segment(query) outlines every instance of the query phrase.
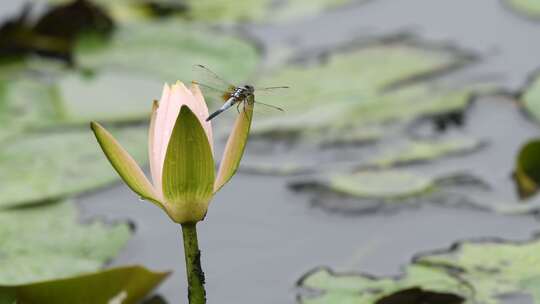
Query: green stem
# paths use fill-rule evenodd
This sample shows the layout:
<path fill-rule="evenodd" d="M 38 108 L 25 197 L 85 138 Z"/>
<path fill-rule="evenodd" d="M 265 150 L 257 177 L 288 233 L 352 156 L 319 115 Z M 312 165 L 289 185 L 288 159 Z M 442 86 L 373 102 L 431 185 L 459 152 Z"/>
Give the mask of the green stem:
<path fill-rule="evenodd" d="M 196 223 L 187 223 L 182 225 L 183 238 L 186 268 L 188 284 L 188 294 L 189 304 L 206 304 L 206 292 L 204 286 L 205 280 L 200 261 L 200 253 L 197 236 Z"/>

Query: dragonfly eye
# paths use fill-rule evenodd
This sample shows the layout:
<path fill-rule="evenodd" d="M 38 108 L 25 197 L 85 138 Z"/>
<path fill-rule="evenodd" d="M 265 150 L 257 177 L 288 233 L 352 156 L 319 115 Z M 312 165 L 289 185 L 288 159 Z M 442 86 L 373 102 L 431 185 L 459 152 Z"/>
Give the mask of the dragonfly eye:
<path fill-rule="evenodd" d="M 251 93 L 255 92 L 254 91 L 254 87 L 250 85 L 245 85 L 245 89 L 249 91 Z"/>

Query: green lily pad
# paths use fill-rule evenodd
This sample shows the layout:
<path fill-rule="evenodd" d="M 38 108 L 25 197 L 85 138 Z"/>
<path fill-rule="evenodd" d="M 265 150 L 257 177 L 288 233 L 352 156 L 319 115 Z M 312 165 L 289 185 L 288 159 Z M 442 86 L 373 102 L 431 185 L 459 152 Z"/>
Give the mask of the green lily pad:
<path fill-rule="evenodd" d="M 345 173 L 333 175 L 325 174 L 312 180 L 301 179 L 288 183 L 291 190 L 306 192 L 312 196 L 311 204 L 331 212 L 360 215 L 406 206 L 421 204 L 434 204 L 453 206 L 459 206 L 468 205 L 479 209 L 491 211 L 502 211 L 501 204 L 491 204 L 485 202 L 489 187 L 483 180 L 465 172 L 454 172 L 443 174 L 429 174 L 411 170 L 362 170 L 355 173 Z M 479 202 L 469 197 L 474 195 L 483 200 Z M 511 213 L 513 210 L 504 210 L 504 213 Z M 517 213 L 525 211 L 514 211 Z"/>
<path fill-rule="evenodd" d="M 525 89 L 521 97 L 521 101 L 528 114 L 537 122 L 540 122 L 540 77 L 537 75 L 532 78 L 532 79 L 528 86 Z"/>
<path fill-rule="evenodd" d="M 94 189 L 117 180 L 118 176 L 110 166 L 90 131 L 83 129 L 60 132 L 26 134 L 5 142 L 0 151 L 0 208 L 23 205 L 29 203 L 63 197 Z M 132 127 L 112 130 L 114 135 L 139 163 L 145 163 L 147 151 L 147 144 L 146 127 Z"/>
<path fill-rule="evenodd" d="M 9 137 L 25 131 L 33 131 L 42 129 L 67 125 L 86 125 L 93 120 L 105 122 L 130 122 L 148 119 L 151 108 L 152 100 L 159 98 L 163 83 L 133 73 L 129 74 L 108 71 L 90 76 L 85 76 L 79 73 L 63 73 L 55 83 L 45 83 L 39 80 L 29 77 L 10 80 L 0 80 L 0 141 Z"/>
<path fill-rule="evenodd" d="M 355 197 L 364 198 L 391 199 L 396 199 L 417 196 L 420 194 L 427 193 L 432 190 L 435 186 L 434 180 L 430 178 L 404 171 L 363 171 L 353 174 L 338 175 L 331 178 L 329 184 L 329 188 L 334 191 Z"/>
<path fill-rule="evenodd" d="M 503 0 L 508 7 L 519 13 L 531 18 L 538 19 L 540 18 L 540 4 L 538 1 L 534 0 Z"/>
<path fill-rule="evenodd" d="M 258 98 L 263 102 L 284 106 L 287 111 L 273 116 L 262 117 L 255 121 L 252 133 L 262 135 L 282 134 L 291 136 L 316 131 L 322 132 L 339 131 L 343 134 L 370 124 L 381 124 L 387 121 L 397 122 L 410 120 L 420 115 L 436 113 L 465 108 L 471 95 L 470 89 L 456 89 L 450 90 L 430 88 L 427 84 L 420 83 L 412 85 L 414 81 L 450 70 L 467 62 L 467 56 L 443 49 L 428 48 L 401 41 L 387 44 L 374 44 L 351 52 L 331 55 L 323 64 L 305 67 L 299 66 L 290 66 L 276 71 L 261 80 L 262 86 L 276 84 L 293 86 L 286 94 L 274 94 Z M 394 90 L 387 91 L 388 87 Z"/>
<path fill-rule="evenodd" d="M 391 296 L 413 290 L 445 295 L 446 302 L 407 301 L 407 304 L 433 303 L 462 304 L 484 303 L 489 304 L 500 304 L 507 303 L 501 296 L 515 294 L 524 294 L 530 296 L 536 304 L 540 299 L 538 288 L 540 269 L 531 265 L 537 265 L 539 257 L 537 253 L 540 248 L 540 241 L 536 239 L 530 242 L 516 243 L 497 241 L 467 242 L 456 245 L 446 252 L 430 253 L 422 254 L 404 268 L 404 272 L 399 277 L 376 277 L 365 274 L 337 274 L 326 268 L 320 268 L 308 273 L 298 283 L 300 287 L 318 292 L 315 296 L 305 295 L 300 296 L 300 303 L 305 304 L 369 303 L 378 304 L 385 303 Z"/>
<path fill-rule="evenodd" d="M 252 1 L 244 0 L 235 1 L 231 6 L 231 2 L 226 0 L 216 0 L 218 1 L 206 0 L 199 1 L 193 0 L 188 0 L 189 5 L 188 16 L 196 20 L 211 22 L 224 22 L 247 21 L 262 20 L 266 18 L 272 2 L 271 0 Z"/>
<path fill-rule="evenodd" d="M 516 243 L 509 242 L 491 241 L 478 243 L 466 242 L 453 247 L 449 252 L 437 254 L 428 254 L 420 256 L 415 262 L 439 269 L 450 268 L 461 270 L 453 275 L 461 281 L 466 282 L 474 292 L 474 296 L 480 303 L 493 304 L 503 303 L 499 296 L 507 294 L 523 294 L 531 296 L 534 303 L 538 303 L 540 299 L 540 293 L 538 286 L 540 279 L 540 268 L 530 265 L 538 265 L 540 258 L 537 253 L 540 248 L 540 240 L 535 240 L 530 242 Z"/>
<path fill-rule="evenodd" d="M 354 274 L 337 274 L 326 268 L 317 269 L 309 273 L 299 281 L 299 286 L 305 288 L 317 291 L 322 294 L 318 296 L 304 296 L 300 298 L 300 304 L 351 304 L 355 303 L 376 304 L 378 300 L 403 290 L 408 290 L 412 288 L 420 288 L 425 291 L 456 294 L 459 298 L 459 291 L 464 288 L 460 282 L 443 271 L 435 268 L 426 267 L 419 265 L 411 265 L 406 268 L 404 274 L 397 278 L 377 278 L 370 275 Z M 407 304 L 421 304 L 426 302 L 407 302 Z M 460 304 L 458 302 L 446 304 Z"/>
<path fill-rule="evenodd" d="M 64 201 L 38 205 L 31 208 L 25 208 L 0 211 L 0 239 L 2 245 L 0 249 L 0 285 L 7 286 L 25 284 L 46 280 L 62 278 L 86 272 L 92 272 L 97 270 L 118 253 L 130 237 L 130 230 L 127 224 L 117 224 L 109 226 L 97 221 L 86 224 L 79 224 L 77 217 L 76 205 L 70 201 Z"/>
<path fill-rule="evenodd" d="M 81 42 L 78 49 L 76 61 L 84 67 L 99 71 L 109 69 L 119 72 L 134 73 L 159 80 L 166 80 L 170 82 L 181 80 L 188 82 L 196 79 L 196 74 L 193 68 L 194 64 L 203 64 L 211 68 L 215 72 L 232 81 L 239 81 L 247 79 L 254 71 L 260 57 L 254 45 L 246 41 L 222 32 L 213 31 L 205 27 L 184 22 L 174 21 L 143 23 L 124 25 L 117 30 L 109 43 L 103 44 L 87 40 Z"/>
<path fill-rule="evenodd" d="M 243 163 L 240 166 L 240 172 L 251 174 L 270 175 L 294 175 L 312 173 L 316 167 L 313 165 L 304 165 L 294 162 L 284 162 L 282 163 L 274 161 L 260 160 L 249 160 L 241 162 Z"/>
<path fill-rule="evenodd" d="M 540 187 L 540 140 L 532 140 L 524 145 L 521 149 L 517 157 L 513 176 L 517 191 L 520 197 L 524 199 L 531 197 L 537 193 Z"/>
<path fill-rule="evenodd" d="M 104 122 L 120 122 L 139 121 L 149 118 L 152 101 L 160 98 L 163 83 L 141 75 L 105 71 L 94 76 L 86 77 L 79 74 L 67 74 L 58 82 L 58 93 L 61 104 L 60 113 L 62 117 L 58 123 L 74 123 L 85 124 L 91 121 L 98 120 Z"/>
<path fill-rule="evenodd" d="M 34 283 L 4 286 L 0 286 L 0 303 L 49 303 L 64 304 L 79 303 L 83 304 L 106 303 L 139 303 L 147 294 L 164 280 L 170 274 L 166 272 L 152 272 L 143 267 L 137 266 L 130 266 L 128 267 L 122 267 L 60 279 L 44 281 Z"/>
<path fill-rule="evenodd" d="M 257 1 L 243 0 L 237 0 L 233 2 L 225 0 L 185 0 L 176 2 L 176 4 L 185 4 L 185 7 L 181 6 L 174 13 L 168 14 L 188 18 L 186 19 L 214 23 L 253 22 L 275 22 L 291 20 L 292 19 L 315 15 L 324 11 L 355 2 L 360 3 L 365 2 L 365 0 L 358 1 L 348 0 L 288 0 L 277 2 L 270 0 L 261 0 Z M 146 6 L 140 4 L 145 1 L 127 0 L 118 0 L 114 1 L 100 0 L 95 1 L 106 7 L 116 19 L 125 20 L 133 20 L 145 18 L 151 16 L 151 10 Z M 175 3 L 174 1 L 166 0 L 154 0 L 149 2 L 153 2 L 157 4 L 166 4 Z M 68 0 L 49 0 L 49 2 L 58 3 L 66 2 Z"/>
<path fill-rule="evenodd" d="M 353 2 L 352 0 L 289 0 L 283 1 L 277 4 L 269 0 L 254 1 L 246 0 L 237 0 L 232 6 L 230 1 L 224 0 L 186 0 L 189 5 L 188 16 L 198 20 L 213 22 L 257 21 L 263 21 L 272 22 L 289 20 L 305 16 L 314 15 L 329 9 L 336 8 L 345 4 Z"/>
<path fill-rule="evenodd" d="M 418 141 L 408 142 L 402 149 L 394 148 L 369 162 L 370 167 L 372 165 L 379 167 L 390 167 L 427 161 L 433 160 L 442 157 L 446 156 L 472 152 L 482 147 L 483 143 L 478 140 L 470 138 L 456 138 L 439 141 Z"/>
<path fill-rule="evenodd" d="M 35 125 L 45 123 L 54 119 L 56 115 L 56 112 L 50 101 L 54 100 L 55 92 L 51 86 L 40 84 L 42 83 L 31 81 L 19 81 L 21 80 L 10 81 L 1 79 L 0 82 L 0 141 L 20 132 Z"/>
<path fill-rule="evenodd" d="M 373 143 L 379 141 L 383 137 L 385 132 L 382 127 L 372 128 L 365 126 L 362 127 L 344 130 L 332 130 L 323 135 L 316 132 L 312 133 L 310 138 L 310 134 L 307 133 L 305 137 L 319 143 L 323 147 L 329 148 L 332 147 L 339 147 L 345 145 L 360 145 Z"/>

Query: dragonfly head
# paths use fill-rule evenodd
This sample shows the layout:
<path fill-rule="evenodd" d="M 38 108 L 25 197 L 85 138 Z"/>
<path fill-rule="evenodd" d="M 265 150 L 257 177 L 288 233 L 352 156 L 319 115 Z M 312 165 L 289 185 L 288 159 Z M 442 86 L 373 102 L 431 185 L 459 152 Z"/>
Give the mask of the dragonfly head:
<path fill-rule="evenodd" d="M 245 85 L 244 84 L 243 89 L 246 91 L 250 94 L 253 94 L 255 90 L 253 86 L 249 85 Z"/>

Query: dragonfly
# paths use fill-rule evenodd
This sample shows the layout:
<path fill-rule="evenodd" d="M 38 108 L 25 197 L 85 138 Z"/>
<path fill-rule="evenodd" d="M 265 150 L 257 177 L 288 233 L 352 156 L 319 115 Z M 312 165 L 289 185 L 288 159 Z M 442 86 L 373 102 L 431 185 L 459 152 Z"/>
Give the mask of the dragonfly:
<path fill-rule="evenodd" d="M 260 102 L 255 100 L 255 92 L 264 91 L 268 91 L 276 89 L 288 89 L 288 86 L 279 86 L 259 88 L 256 89 L 254 86 L 248 84 L 237 86 L 225 80 L 206 66 L 198 64 L 194 67 L 202 72 L 209 83 L 205 83 L 197 81 L 191 81 L 195 84 L 199 85 L 203 90 L 209 90 L 218 93 L 218 99 L 224 103 L 219 109 L 209 115 L 206 121 L 209 121 L 225 111 L 235 105 L 237 106 L 237 110 L 239 113 L 239 106 L 251 102 L 251 101 L 279 111 L 284 112 L 283 108 Z"/>

